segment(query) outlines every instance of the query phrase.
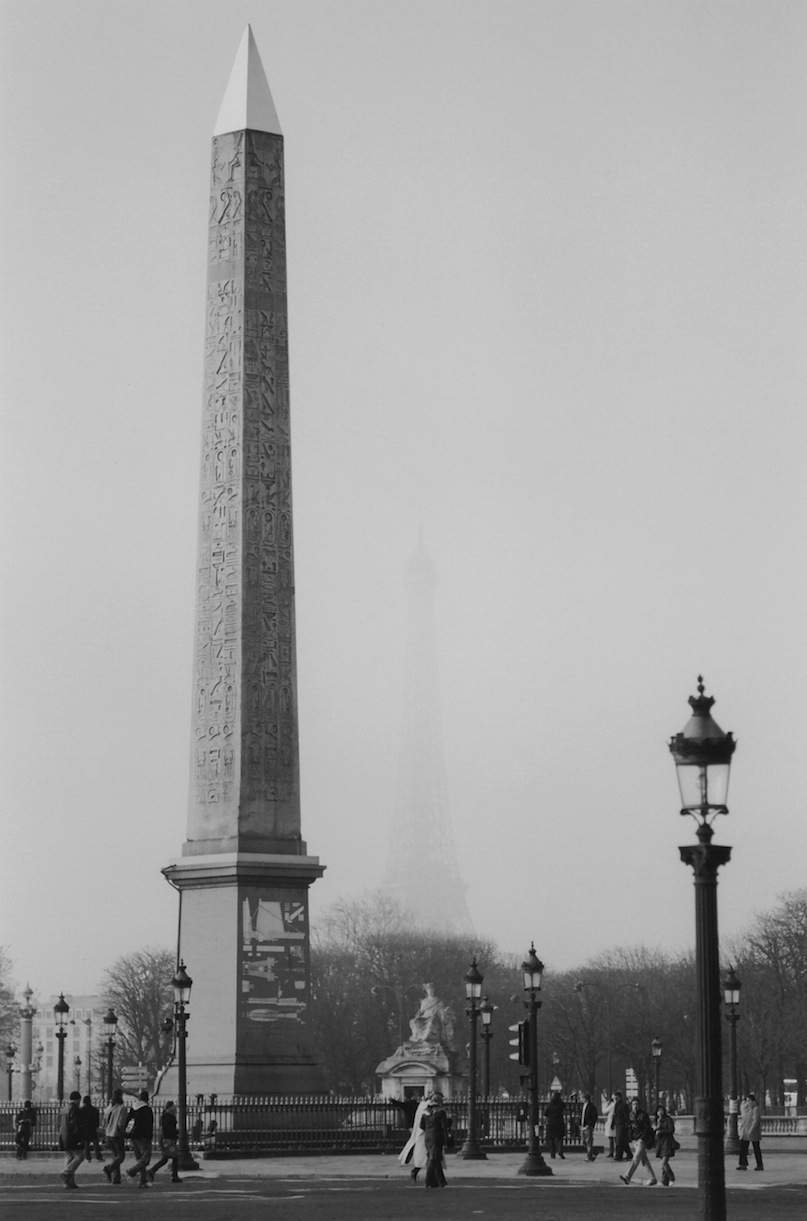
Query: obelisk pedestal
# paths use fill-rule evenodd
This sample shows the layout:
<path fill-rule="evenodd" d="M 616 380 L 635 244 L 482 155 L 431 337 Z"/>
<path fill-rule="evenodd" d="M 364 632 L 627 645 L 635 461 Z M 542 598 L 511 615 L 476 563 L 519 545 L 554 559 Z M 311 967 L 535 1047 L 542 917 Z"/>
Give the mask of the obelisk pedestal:
<path fill-rule="evenodd" d="M 179 952 L 193 980 L 187 1041 L 188 1093 L 257 1094 L 311 1092 L 319 1083 L 308 1040 L 309 974 L 308 886 L 325 870 L 308 852 L 301 835 L 297 702 L 287 327 L 283 136 L 250 28 L 246 28 L 214 133 L 211 176 L 206 341 L 190 795 L 187 836 L 181 855 L 162 872 L 180 894 Z M 173 1066 L 163 1080 L 163 1093 L 176 1088 Z"/>

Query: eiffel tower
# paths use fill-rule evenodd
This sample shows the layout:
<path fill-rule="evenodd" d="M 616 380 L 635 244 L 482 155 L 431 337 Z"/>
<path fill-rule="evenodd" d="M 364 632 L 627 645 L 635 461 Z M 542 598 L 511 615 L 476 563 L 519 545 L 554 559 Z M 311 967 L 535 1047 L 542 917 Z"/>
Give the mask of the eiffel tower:
<path fill-rule="evenodd" d="M 397 787 L 387 866 L 381 888 L 411 913 L 420 927 L 449 932 L 473 932 L 473 927 L 465 896 L 466 886 L 459 874 L 452 831 L 444 753 L 435 632 L 435 594 L 437 583 L 435 568 L 425 552 L 421 538 L 418 549 L 406 566 L 405 583 L 407 594 L 407 633 L 401 742 L 398 765 Z"/>

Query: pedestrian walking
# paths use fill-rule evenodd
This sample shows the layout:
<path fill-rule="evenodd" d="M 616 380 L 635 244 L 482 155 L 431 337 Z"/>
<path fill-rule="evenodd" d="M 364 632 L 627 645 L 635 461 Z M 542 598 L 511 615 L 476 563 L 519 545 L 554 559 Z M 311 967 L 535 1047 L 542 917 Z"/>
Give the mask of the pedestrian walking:
<path fill-rule="evenodd" d="M 630 1156 L 629 1140 L 630 1136 L 630 1110 L 620 1091 L 615 1091 L 614 1096 L 613 1126 L 614 1132 L 614 1161 L 622 1161 L 625 1156 Z"/>
<path fill-rule="evenodd" d="M 116 1184 L 121 1184 L 121 1174 L 120 1169 L 125 1157 L 125 1131 L 130 1111 L 124 1102 L 122 1091 L 118 1088 L 113 1091 L 112 1099 L 104 1114 L 104 1126 L 106 1143 L 113 1156 L 112 1160 L 109 1164 L 104 1166 L 104 1172 L 109 1182 Z"/>
<path fill-rule="evenodd" d="M 554 1159 L 557 1155 L 564 1160 L 563 1143 L 566 1132 L 565 1121 L 565 1105 L 559 1091 L 555 1091 L 546 1107 L 545 1114 L 545 1126 L 546 1136 L 551 1158 Z"/>
<path fill-rule="evenodd" d="M 85 1095 L 82 1100 L 81 1112 L 85 1135 L 85 1160 L 91 1161 L 94 1146 L 96 1160 L 100 1162 L 104 1160 L 100 1148 L 98 1134 L 100 1122 L 100 1112 L 92 1103 L 90 1095 Z"/>
<path fill-rule="evenodd" d="M 675 1129 L 675 1124 L 673 1119 L 668 1113 L 663 1105 L 659 1105 L 656 1110 L 655 1119 L 655 1135 L 654 1146 L 657 1156 L 661 1161 L 661 1182 L 663 1186 L 668 1186 L 675 1181 L 675 1175 L 669 1162 L 675 1155 L 676 1148 L 679 1147 L 674 1135 Z"/>
<path fill-rule="evenodd" d="M 450 1144 L 452 1122 L 443 1105 L 443 1097 L 441 1093 L 436 1092 L 431 1095 L 425 1112 L 421 1120 L 427 1156 L 425 1183 L 426 1188 L 446 1187 L 446 1180 L 443 1168 L 445 1148 Z"/>
<path fill-rule="evenodd" d="M 755 1170 L 760 1172 L 764 1169 L 760 1143 L 761 1139 L 761 1116 L 760 1107 L 753 1093 L 749 1093 L 741 1104 L 738 1134 L 740 1139 L 740 1148 L 738 1170 L 748 1170 L 748 1155 L 749 1143 L 753 1147 L 755 1158 Z"/>
<path fill-rule="evenodd" d="M 608 1141 L 609 1151 L 606 1156 L 613 1159 L 615 1150 L 614 1117 L 614 1109 L 616 1105 L 616 1098 L 612 1093 L 604 1110 L 604 1119 L 605 1123 L 604 1132 L 604 1137 Z"/>
<path fill-rule="evenodd" d="M 412 1123 L 412 1127 L 409 1138 L 400 1153 L 398 1159 L 401 1165 L 409 1165 L 411 1179 L 416 1182 L 419 1171 L 427 1165 L 427 1155 L 425 1141 L 425 1132 L 420 1123 L 428 1109 L 429 1095 L 418 1102 Z"/>
<path fill-rule="evenodd" d="M 149 1181 L 153 1183 L 156 1173 L 170 1160 L 172 1164 L 171 1182 L 177 1183 L 182 1181 L 178 1176 L 179 1160 L 178 1135 L 178 1122 L 173 1101 L 168 1100 L 165 1104 L 161 1117 L 161 1136 L 160 1141 L 161 1159 L 146 1170 Z"/>
<path fill-rule="evenodd" d="M 632 1160 L 626 1175 L 619 1175 L 622 1182 L 629 1185 L 638 1167 L 642 1165 L 647 1169 L 651 1177 L 645 1184 L 651 1186 L 657 1185 L 658 1180 L 648 1157 L 648 1150 L 653 1148 L 654 1140 L 654 1132 L 648 1114 L 641 1106 L 638 1099 L 634 1098 L 631 1103 L 630 1118 L 630 1136 L 634 1148 Z"/>
<path fill-rule="evenodd" d="M 131 1141 L 133 1153 L 136 1159 L 133 1165 L 126 1172 L 128 1177 L 132 1178 L 139 1174 L 139 1187 L 144 1188 L 149 1186 L 146 1172 L 151 1156 L 154 1118 L 152 1109 L 149 1105 L 149 1096 L 147 1090 L 142 1090 L 130 1111 L 125 1133 Z"/>
<path fill-rule="evenodd" d="M 65 1169 L 61 1174 L 67 1189 L 74 1189 L 78 1187 L 75 1178 L 75 1172 L 84 1160 L 85 1154 L 85 1143 L 80 1106 L 81 1096 L 77 1090 L 70 1093 L 68 1102 L 60 1114 L 59 1139 L 60 1148 L 64 1151 L 66 1160 Z"/>
<path fill-rule="evenodd" d="M 580 1116 L 580 1126 L 584 1147 L 586 1151 L 586 1160 L 592 1162 L 597 1158 L 594 1149 L 594 1131 L 598 1116 L 596 1106 L 592 1101 L 590 1093 L 583 1093 L 583 1103 Z"/>
<path fill-rule="evenodd" d="M 30 1100 L 26 1100 L 21 1108 L 17 1113 L 15 1119 L 15 1136 L 16 1156 L 17 1160 L 26 1160 L 36 1124 L 36 1112 L 32 1105 Z"/>

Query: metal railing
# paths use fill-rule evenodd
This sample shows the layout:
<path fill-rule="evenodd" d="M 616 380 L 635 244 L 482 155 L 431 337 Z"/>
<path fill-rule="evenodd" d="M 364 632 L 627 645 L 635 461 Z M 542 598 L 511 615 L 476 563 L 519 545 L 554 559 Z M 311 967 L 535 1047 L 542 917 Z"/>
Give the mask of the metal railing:
<path fill-rule="evenodd" d="M 187 1124 L 191 1150 L 206 1157 L 375 1152 L 398 1151 L 406 1141 L 412 1123 L 412 1108 L 385 1098 L 314 1096 L 285 1097 L 196 1096 L 187 1099 Z M 480 1142 L 489 1152 L 527 1148 L 527 1112 L 522 1098 L 477 1098 L 477 1126 Z M 30 1148 L 35 1151 L 54 1151 L 58 1149 L 60 1107 L 56 1102 L 37 1106 L 37 1123 Z M 807 1119 L 794 1117 L 762 1117 L 763 1135 L 792 1136 L 805 1134 Z M 468 1097 L 454 1097 L 444 1104 L 453 1121 L 455 1148 L 459 1150 L 468 1128 Z M 14 1122 L 20 1102 L 0 1103 L 0 1152 L 14 1149 Z M 577 1143 L 573 1113 L 574 1103 L 567 1108 L 567 1146 L 574 1148 Z M 155 1115 L 155 1132 L 159 1132 L 160 1114 L 167 1098 L 159 1096 L 151 1100 Z M 539 1139 L 543 1139 L 543 1101 L 539 1105 Z M 675 1117 L 683 1132 L 687 1130 L 687 1116 Z M 598 1121 L 595 1139 L 602 1142 L 603 1120 Z"/>

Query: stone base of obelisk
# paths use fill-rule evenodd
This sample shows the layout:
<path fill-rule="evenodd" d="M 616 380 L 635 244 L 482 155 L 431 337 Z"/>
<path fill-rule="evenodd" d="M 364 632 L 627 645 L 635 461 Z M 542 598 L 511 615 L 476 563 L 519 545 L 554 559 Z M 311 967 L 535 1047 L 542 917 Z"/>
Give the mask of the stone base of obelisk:
<path fill-rule="evenodd" d="M 185 857 L 174 861 L 162 872 L 180 894 L 179 953 L 193 982 L 188 1013 L 186 1050 L 188 1094 L 240 1095 L 301 1094 L 322 1089 L 309 1037 L 310 981 L 310 946 L 308 916 L 308 886 L 325 872 L 317 857 L 240 853 Z M 160 1094 L 176 1096 L 178 1083 L 177 1054 L 158 1085 Z"/>

